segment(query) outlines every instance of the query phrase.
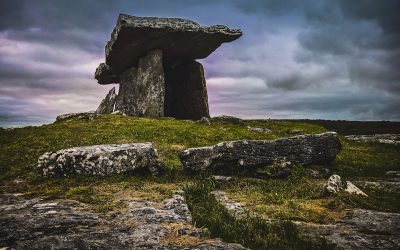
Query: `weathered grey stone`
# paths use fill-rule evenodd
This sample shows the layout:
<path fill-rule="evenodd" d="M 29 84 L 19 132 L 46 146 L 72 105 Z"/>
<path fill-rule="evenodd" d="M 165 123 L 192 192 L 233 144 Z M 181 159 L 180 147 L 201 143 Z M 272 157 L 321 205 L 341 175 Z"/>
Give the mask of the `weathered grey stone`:
<path fill-rule="evenodd" d="M 113 113 L 116 100 L 116 98 L 115 87 L 113 87 L 108 93 L 104 99 L 101 102 L 99 106 L 96 111 L 96 114 L 109 114 Z"/>
<path fill-rule="evenodd" d="M 218 191 L 213 191 L 211 192 L 214 196 L 217 201 L 227 209 L 228 213 L 237 218 L 239 218 L 249 214 L 249 212 L 245 210 L 244 206 L 239 202 L 236 202 L 228 198 L 227 194 L 226 192 L 217 190 Z"/>
<path fill-rule="evenodd" d="M 222 122 L 226 122 L 242 125 L 244 125 L 245 121 L 241 119 L 236 117 L 225 115 L 221 115 L 223 116 L 212 117 L 211 120 L 213 121 Z"/>
<path fill-rule="evenodd" d="M 203 66 L 194 60 L 186 60 L 177 65 L 165 67 L 166 79 L 165 112 L 167 116 L 171 116 L 180 119 L 187 119 L 198 120 L 204 117 L 209 117 L 208 98 Z"/>
<path fill-rule="evenodd" d="M 128 199 L 120 201 L 126 203 L 127 208 L 119 211 L 103 214 L 91 212 L 87 206 L 76 201 L 68 200 L 45 200 L 37 198 L 29 199 L 14 195 L 2 194 L 0 198 L 0 248 L 13 249 L 107 249 L 174 250 L 180 249 L 195 250 L 232 249 L 242 250 L 247 249 L 240 245 L 222 242 L 218 239 L 211 239 L 204 236 L 204 229 L 197 228 L 191 225 L 191 216 L 182 196 L 176 195 L 162 203 Z M 178 243 L 181 237 L 195 237 L 192 244 L 182 245 Z M 184 228 L 186 233 L 177 235 L 178 228 Z"/>
<path fill-rule="evenodd" d="M 137 67 L 131 67 L 120 75 L 120 88 L 116 103 L 115 109 L 127 115 L 153 117 L 160 117 L 164 116 L 165 77 L 164 76 L 164 71 L 162 61 L 162 50 L 154 50 L 149 52 L 143 57 L 141 58 Z"/>
<path fill-rule="evenodd" d="M 345 136 L 346 139 L 354 141 L 367 142 L 374 142 L 386 144 L 396 145 L 400 145 L 400 134 L 376 134 L 374 135 L 353 135 Z"/>
<path fill-rule="evenodd" d="M 400 192 L 400 178 L 391 178 L 387 179 L 380 180 L 362 181 L 354 181 L 354 184 L 362 188 L 377 189 L 386 189 L 391 191 L 392 192 Z"/>
<path fill-rule="evenodd" d="M 59 115 L 56 117 L 56 121 L 61 121 L 71 119 L 83 119 L 88 120 L 90 121 L 94 119 L 96 115 L 96 112 L 94 111 L 88 111 L 90 112 L 75 113 L 71 113 Z"/>
<path fill-rule="evenodd" d="M 267 166 L 275 162 L 289 161 L 294 164 L 308 165 L 313 164 L 330 162 L 334 160 L 341 147 L 337 134 L 332 132 L 321 134 L 307 135 L 271 140 L 247 140 L 223 142 L 213 146 L 196 148 L 190 148 L 180 153 L 179 157 L 185 169 L 193 172 L 208 171 L 219 173 L 236 173 L 243 170 Z"/>
<path fill-rule="evenodd" d="M 211 124 L 210 119 L 207 117 L 202 117 L 199 121 L 199 123 L 201 123 L 209 125 Z"/>
<path fill-rule="evenodd" d="M 347 192 L 347 193 L 360 195 L 367 196 L 366 194 L 352 183 L 349 181 L 345 181 L 338 175 L 333 175 L 331 176 L 330 176 L 327 182 L 324 187 L 325 192 L 329 194 L 334 194 L 343 191 Z"/>
<path fill-rule="evenodd" d="M 152 143 L 139 143 L 135 144 L 121 144 L 99 145 L 65 149 L 55 152 L 48 152 L 41 156 L 38 161 L 38 168 L 45 177 L 60 176 L 68 176 L 72 174 L 93 175 L 107 175 L 113 173 L 118 173 L 130 171 L 149 171 L 154 174 L 162 171 L 163 165 L 158 161 L 156 152 L 152 147 Z"/>
<path fill-rule="evenodd" d="M 177 18 L 138 17 L 121 14 L 111 35 L 111 40 L 107 43 L 105 52 L 106 56 L 106 64 L 118 75 L 122 73 L 129 68 L 138 64 L 140 58 L 149 51 L 156 49 L 161 49 L 164 53 L 166 61 L 171 62 L 175 62 L 190 59 L 200 59 L 208 56 L 223 43 L 235 40 L 241 36 L 242 32 L 237 29 L 229 29 L 228 27 L 220 25 L 215 25 L 208 27 L 203 27 L 193 21 Z"/>
<path fill-rule="evenodd" d="M 329 241 L 336 245 L 335 249 L 397 249 L 400 244 L 400 214 L 394 213 L 388 213 L 361 209 L 349 210 L 345 217 L 336 224 L 325 225 L 300 222 L 295 222 L 302 234 L 312 238 L 317 237 L 324 237 Z"/>
<path fill-rule="evenodd" d="M 97 68 L 95 72 L 95 79 L 97 79 L 99 84 L 103 84 L 118 83 L 119 81 L 118 77 L 107 64 L 103 63 L 101 63 Z"/>
<path fill-rule="evenodd" d="M 271 130 L 267 128 L 263 128 L 255 127 L 248 126 L 247 128 L 251 131 L 263 133 L 269 133 L 273 132 Z"/>

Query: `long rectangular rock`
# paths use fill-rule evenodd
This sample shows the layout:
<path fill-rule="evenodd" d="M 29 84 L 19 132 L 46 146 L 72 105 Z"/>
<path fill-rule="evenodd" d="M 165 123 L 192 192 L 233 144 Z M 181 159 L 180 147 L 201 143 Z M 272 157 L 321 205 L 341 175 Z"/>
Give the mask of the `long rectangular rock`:
<path fill-rule="evenodd" d="M 245 140 L 222 142 L 213 146 L 194 148 L 190 148 L 180 153 L 179 157 L 185 169 L 191 172 L 200 172 L 209 171 L 215 173 L 235 173 L 243 170 L 267 166 L 276 162 L 289 161 L 294 164 L 306 165 L 331 162 L 333 161 L 340 150 L 341 146 L 340 142 L 335 132 L 329 132 L 325 133 L 311 135 L 311 134 L 273 140 Z"/>
<path fill-rule="evenodd" d="M 158 173 L 163 169 L 163 165 L 158 161 L 158 157 L 156 152 L 153 148 L 151 143 L 138 143 L 136 144 L 115 144 L 78 147 L 60 150 L 56 152 L 48 152 L 44 154 L 38 159 L 38 168 L 44 177 L 63 176 L 68 176 L 73 174 L 90 175 L 98 175 L 102 176 L 114 173 L 120 173 L 130 171 L 148 171 L 154 174 Z"/>

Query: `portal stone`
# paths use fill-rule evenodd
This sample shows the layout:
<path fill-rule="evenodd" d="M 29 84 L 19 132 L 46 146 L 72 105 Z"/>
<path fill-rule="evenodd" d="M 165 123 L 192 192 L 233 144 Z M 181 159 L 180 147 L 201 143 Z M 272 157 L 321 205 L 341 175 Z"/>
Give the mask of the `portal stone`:
<path fill-rule="evenodd" d="M 186 119 L 199 120 L 203 117 L 209 117 L 208 97 L 207 94 L 206 83 L 204 75 L 204 70 L 202 64 L 194 60 L 187 60 L 174 67 L 166 67 L 166 111 L 165 115 L 179 119 Z"/>
<path fill-rule="evenodd" d="M 116 98 L 115 87 L 113 87 L 106 96 L 101 102 L 101 103 L 97 109 L 96 112 L 98 114 L 110 114 L 114 111 L 114 107 Z"/>

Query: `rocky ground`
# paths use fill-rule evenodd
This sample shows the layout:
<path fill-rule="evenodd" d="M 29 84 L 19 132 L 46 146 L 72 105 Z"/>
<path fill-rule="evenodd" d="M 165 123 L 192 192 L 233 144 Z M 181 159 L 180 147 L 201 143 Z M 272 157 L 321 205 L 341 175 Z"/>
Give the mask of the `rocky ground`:
<path fill-rule="evenodd" d="M 149 249 L 247 249 L 237 244 L 226 243 L 217 239 L 208 239 L 206 229 L 195 228 L 192 224 L 192 218 L 183 197 L 175 194 L 172 198 L 159 203 L 137 200 L 125 200 L 127 208 L 116 213 L 102 214 L 91 212 L 86 205 L 76 201 L 63 199 L 47 200 L 40 198 L 26 198 L 17 194 L 2 194 L 0 198 L 0 246 L 9 249 Z"/>
<path fill-rule="evenodd" d="M 269 120 L 249 121 L 227 116 L 196 121 L 177 120 L 169 118 L 154 119 L 129 117 L 118 115 L 97 115 L 90 113 L 62 117 L 52 124 L 42 126 L 0 130 L 0 249 L 230 249 L 398 249 L 399 241 L 399 183 L 400 149 L 397 145 L 374 142 L 354 141 L 339 134 L 332 142 L 340 142 L 341 146 L 332 147 L 329 163 L 316 161 L 326 152 L 326 144 L 309 144 L 309 138 L 318 138 L 317 134 L 323 134 L 328 131 L 320 126 L 307 123 Z M 179 157 L 184 151 L 218 149 L 219 142 L 242 141 L 244 146 L 246 141 L 263 141 L 250 160 L 245 154 L 230 154 L 228 158 L 202 156 L 211 168 L 221 168 L 231 160 L 238 169 L 242 167 L 240 160 L 245 159 L 255 163 L 257 157 L 264 157 L 263 149 L 273 150 L 275 157 L 265 158 L 262 168 L 255 164 L 241 172 L 230 172 L 231 176 L 210 176 L 200 173 L 190 175 Z M 58 175 L 43 175 L 43 169 L 52 169 L 60 164 L 71 167 L 76 163 L 85 163 L 82 169 L 90 166 L 84 162 L 100 161 L 104 163 L 112 158 L 122 168 L 127 161 L 144 163 L 143 168 L 158 166 L 162 171 L 107 171 L 107 175 L 81 175 L 76 171 L 65 177 L 62 170 Z M 88 154 L 69 149 L 92 149 L 92 145 L 133 145 L 152 141 L 153 153 L 144 156 L 133 151 L 118 151 L 117 155 L 106 147 L 99 151 L 88 150 Z M 290 137 L 303 158 L 312 160 L 306 164 L 302 161 L 290 163 L 290 145 L 280 138 Z M 342 176 L 336 193 L 326 195 L 323 191 L 328 178 L 334 175 Z M 348 182 L 359 188 L 366 195 L 348 194 Z M 37 160 L 44 154 L 57 160 L 44 164 Z M 285 150 L 276 150 L 273 146 L 278 142 L 284 142 Z M 219 153 L 229 152 L 231 144 L 226 143 Z M 146 160 L 148 155 L 158 161 Z M 313 242 L 322 237 L 323 241 Z"/>

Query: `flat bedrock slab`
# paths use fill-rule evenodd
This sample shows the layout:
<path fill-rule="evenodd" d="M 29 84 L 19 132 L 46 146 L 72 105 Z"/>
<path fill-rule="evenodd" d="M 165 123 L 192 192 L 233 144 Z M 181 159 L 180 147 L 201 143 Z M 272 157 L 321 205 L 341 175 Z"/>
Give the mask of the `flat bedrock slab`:
<path fill-rule="evenodd" d="M 165 250 L 169 249 L 218 250 L 227 249 L 245 250 L 243 246 L 236 244 L 226 243 L 220 240 L 202 237 L 203 229 L 197 228 L 191 225 L 191 216 L 183 196 L 176 195 L 162 202 L 153 202 L 129 199 L 121 200 L 128 205 L 126 209 L 105 214 L 91 212 L 86 205 L 76 201 L 68 200 L 46 200 L 39 198 L 28 199 L 18 195 L 6 194 L 0 194 L 0 249 L 104 249 L 146 249 Z M 188 244 L 184 245 L 179 244 L 179 240 L 187 241 L 189 236 Z M 176 232 L 189 232 L 195 236 L 180 234 Z"/>
<path fill-rule="evenodd" d="M 198 59 L 205 58 L 215 50 L 223 43 L 230 42 L 240 37 L 243 33 L 238 29 L 231 29 L 222 25 L 215 25 L 207 27 L 200 26 L 199 24 L 190 20 L 177 18 L 139 17 L 122 14 L 120 14 L 110 40 L 107 44 L 105 49 L 106 59 L 106 63 L 117 76 L 130 67 L 135 66 L 143 55 L 149 51 L 155 49 L 161 49 L 164 53 L 166 61 L 173 62 L 189 59 Z"/>
<path fill-rule="evenodd" d="M 96 114 L 111 114 L 114 110 L 116 99 L 117 96 L 115 91 L 115 87 L 113 87 L 108 93 L 104 99 L 101 102 L 99 106 L 96 111 Z"/>
<path fill-rule="evenodd" d="M 346 139 L 354 141 L 365 142 L 375 142 L 379 143 L 395 145 L 399 145 L 400 147 L 400 134 L 377 134 L 373 135 L 353 135 L 345 136 Z"/>
<path fill-rule="evenodd" d="M 45 177 L 60 176 L 68 176 L 72 174 L 93 175 L 100 175 L 102 176 L 114 173 L 120 173 L 130 171 L 147 171 L 156 174 L 163 170 L 163 165 L 158 160 L 157 153 L 153 148 L 151 143 L 138 143 L 136 144 L 118 144 L 100 145 L 81 147 L 76 147 L 62 150 L 55 152 L 48 152 L 41 156 L 38 161 L 38 168 Z"/>
<path fill-rule="evenodd" d="M 190 148 L 180 153 L 179 156 L 185 169 L 194 172 L 208 171 L 220 173 L 235 173 L 242 170 L 273 165 L 271 163 L 287 161 L 296 164 L 305 165 L 332 162 L 342 147 L 336 133 L 332 132 L 325 133 L 312 135 L 304 135 L 273 140 L 245 140 L 222 142 L 216 145 L 208 147 Z"/>

